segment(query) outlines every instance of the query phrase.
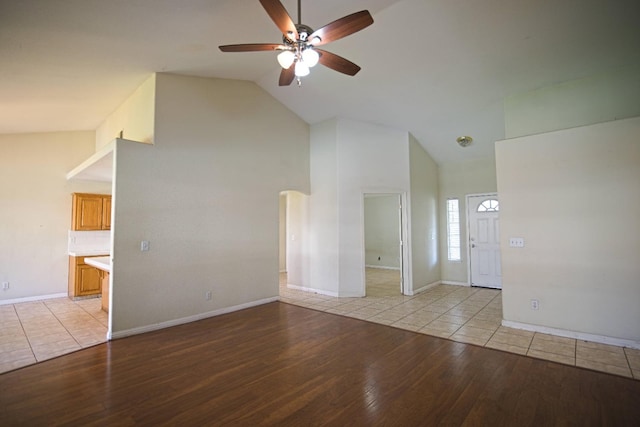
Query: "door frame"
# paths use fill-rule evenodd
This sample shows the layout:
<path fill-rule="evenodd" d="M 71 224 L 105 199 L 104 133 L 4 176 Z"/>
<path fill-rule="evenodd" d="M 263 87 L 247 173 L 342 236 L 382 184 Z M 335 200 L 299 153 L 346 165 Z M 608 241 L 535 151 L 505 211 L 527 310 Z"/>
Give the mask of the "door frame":
<path fill-rule="evenodd" d="M 499 201 L 498 192 L 483 192 L 479 193 L 469 194 L 465 195 L 465 201 L 466 231 L 465 239 L 466 239 L 467 266 L 468 277 L 467 280 L 467 286 L 471 287 L 472 285 L 471 255 L 470 234 L 470 207 L 469 199 L 472 197 L 496 197 Z"/>
<path fill-rule="evenodd" d="M 407 195 L 405 191 L 365 189 L 361 193 L 361 237 L 361 263 L 362 272 L 361 295 L 366 297 L 366 269 L 365 254 L 366 250 L 365 243 L 365 231 L 364 220 L 365 218 L 364 205 L 365 194 L 373 194 L 395 196 L 399 196 L 400 206 L 400 236 L 401 249 L 400 253 L 401 277 L 401 284 L 400 291 L 401 295 L 413 295 L 412 290 L 409 285 L 413 281 L 411 280 L 410 249 L 409 228 Z"/>

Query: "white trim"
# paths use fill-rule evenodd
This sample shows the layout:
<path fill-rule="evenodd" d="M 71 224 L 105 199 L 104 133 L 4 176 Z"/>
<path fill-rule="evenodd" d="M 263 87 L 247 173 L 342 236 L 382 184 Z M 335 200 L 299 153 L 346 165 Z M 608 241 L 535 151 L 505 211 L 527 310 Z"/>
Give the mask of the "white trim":
<path fill-rule="evenodd" d="M 3 305 L 16 304 L 20 303 L 37 301 L 49 299 L 61 298 L 68 297 L 68 295 L 65 291 L 64 293 L 60 293 L 44 295 L 18 298 L 0 301 L 0 306 Z"/>
<path fill-rule="evenodd" d="M 436 286 L 440 285 L 443 282 L 439 281 L 437 281 L 432 283 L 431 283 L 424 286 L 407 294 L 411 296 L 418 294 Z"/>
<path fill-rule="evenodd" d="M 181 318 L 150 325 L 143 326 L 121 331 L 113 332 L 108 336 L 108 340 L 113 339 L 123 338 L 128 336 L 140 334 L 183 324 L 189 323 L 208 318 L 237 311 L 248 308 L 274 302 L 279 300 L 279 297 L 271 297 L 238 305 L 198 314 Z"/>
<path fill-rule="evenodd" d="M 441 284 L 448 285 L 463 286 L 470 287 L 470 284 L 467 282 L 453 281 L 443 280 L 442 279 Z"/>
<path fill-rule="evenodd" d="M 287 288 L 297 290 L 314 293 L 328 296 L 337 297 L 339 296 L 337 292 L 335 292 L 323 290 L 312 288 L 299 286 L 295 285 L 287 284 Z"/>
<path fill-rule="evenodd" d="M 625 339 L 586 333 L 567 330 L 518 322 L 505 320 L 502 320 L 502 325 L 506 327 L 553 335 L 581 340 L 605 344 L 636 349 L 640 349 L 640 341 L 629 340 Z"/>
<path fill-rule="evenodd" d="M 394 270 L 398 271 L 401 269 L 398 267 L 385 266 L 375 265 L 369 265 L 365 264 L 365 267 L 368 268 L 384 269 L 389 270 Z"/>

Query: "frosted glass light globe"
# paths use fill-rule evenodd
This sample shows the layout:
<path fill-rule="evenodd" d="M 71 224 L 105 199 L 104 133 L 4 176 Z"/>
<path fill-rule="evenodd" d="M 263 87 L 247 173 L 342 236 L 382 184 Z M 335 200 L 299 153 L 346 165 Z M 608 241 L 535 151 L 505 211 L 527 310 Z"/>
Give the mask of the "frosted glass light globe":
<path fill-rule="evenodd" d="M 308 66 L 306 65 L 304 61 L 297 61 L 295 67 L 295 75 L 298 77 L 303 77 L 309 75 L 310 71 Z"/>
<path fill-rule="evenodd" d="M 308 67 L 312 67 L 316 65 L 317 64 L 319 60 L 319 56 L 318 52 L 313 49 L 309 48 L 306 48 L 302 53 L 302 57 L 304 61 L 307 65 Z"/>
<path fill-rule="evenodd" d="M 283 69 L 288 69 L 293 64 L 295 57 L 294 53 L 288 50 L 286 50 L 277 55 L 277 59 L 280 65 Z"/>

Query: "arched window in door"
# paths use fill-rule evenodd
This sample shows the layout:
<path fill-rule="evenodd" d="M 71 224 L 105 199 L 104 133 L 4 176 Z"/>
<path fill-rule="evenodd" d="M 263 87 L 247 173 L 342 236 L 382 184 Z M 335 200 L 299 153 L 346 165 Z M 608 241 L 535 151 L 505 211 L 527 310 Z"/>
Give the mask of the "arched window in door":
<path fill-rule="evenodd" d="M 477 208 L 477 212 L 498 212 L 499 210 L 499 203 L 497 199 L 487 199 L 482 202 Z"/>

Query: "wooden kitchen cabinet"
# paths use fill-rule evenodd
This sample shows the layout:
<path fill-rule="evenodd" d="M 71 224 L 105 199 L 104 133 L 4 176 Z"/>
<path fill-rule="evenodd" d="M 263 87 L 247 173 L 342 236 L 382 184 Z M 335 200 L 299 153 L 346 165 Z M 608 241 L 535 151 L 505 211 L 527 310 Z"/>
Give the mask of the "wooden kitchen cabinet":
<path fill-rule="evenodd" d="M 70 298 L 74 298 L 101 294 L 102 276 L 100 270 L 92 266 L 87 265 L 84 260 L 88 257 L 78 256 L 79 257 L 69 256 L 69 269 L 68 294 Z"/>
<path fill-rule="evenodd" d="M 102 211 L 102 219 L 101 230 L 110 230 L 111 226 L 111 204 L 112 198 L 109 194 L 109 196 L 103 196 Z"/>
<path fill-rule="evenodd" d="M 111 224 L 111 195 L 79 193 L 73 193 L 72 206 L 72 230 L 81 231 L 110 230 Z"/>

